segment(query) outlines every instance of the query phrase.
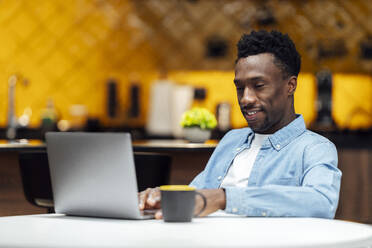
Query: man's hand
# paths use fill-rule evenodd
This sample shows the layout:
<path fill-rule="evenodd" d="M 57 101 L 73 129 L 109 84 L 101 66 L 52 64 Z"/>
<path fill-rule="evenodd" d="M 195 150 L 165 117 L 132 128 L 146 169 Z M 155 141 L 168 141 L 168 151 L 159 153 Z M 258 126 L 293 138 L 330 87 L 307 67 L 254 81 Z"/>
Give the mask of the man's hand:
<path fill-rule="evenodd" d="M 206 204 L 205 209 L 198 216 L 206 216 L 216 211 L 221 209 L 225 209 L 226 204 L 226 200 L 225 193 L 223 189 L 203 189 L 197 191 L 204 195 L 206 199 Z M 157 188 L 149 188 L 139 193 L 139 210 L 154 209 L 160 209 L 156 212 L 155 217 L 157 219 L 162 219 L 161 204 L 161 195 L 160 190 L 157 186 Z M 195 202 L 195 207 L 194 214 L 198 214 L 202 209 L 204 205 L 204 202 L 201 196 L 196 195 Z"/>
<path fill-rule="evenodd" d="M 158 209 L 160 210 L 155 213 L 155 217 L 156 219 L 160 219 L 162 218 L 161 209 L 160 211 L 161 205 L 161 195 L 160 190 L 157 186 L 156 188 L 149 188 L 144 191 L 138 193 L 139 201 L 139 208 L 142 212 L 142 210 L 154 209 Z"/>
<path fill-rule="evenodd" d="M 226 206 L 226 200 L 225 191 L 222 189 L 200 189 L 202 190 L 198 190 L 198 192 L 204 195 L 207 201 L 205 209 L 198 215 L 200 216 L 206 216 L 221 209 L 224 210 Z M 195 205 L 195 209 L 194 214 L 198 214 L 202 209 L 204 204 L 204 202 L 201 196 L 197 195 L 196 194 Z"/>

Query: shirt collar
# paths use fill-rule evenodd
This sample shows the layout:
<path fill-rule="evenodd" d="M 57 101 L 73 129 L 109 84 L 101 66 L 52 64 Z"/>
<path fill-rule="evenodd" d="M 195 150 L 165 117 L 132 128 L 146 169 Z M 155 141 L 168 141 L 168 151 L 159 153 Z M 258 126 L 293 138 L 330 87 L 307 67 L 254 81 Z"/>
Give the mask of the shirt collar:
<path fill-rule="evenodd" d="M 290 123 L 286 126 L 276 132 L 268 137 L 269 142 L 271 143 L 265 142 L 262 147 L 266 147 L 271 145 L 274 149 L 278 151 L 285 147 L 287 145 L 293 140 L 302 134 L 306 130 L 306 126 L 302 115 L 296 115 L 296 118 Z M 254 136 L 254 133 L 252 129 L 248 128 L 248 133 L 246 139 L 246 143 L 250 146 Z"/>

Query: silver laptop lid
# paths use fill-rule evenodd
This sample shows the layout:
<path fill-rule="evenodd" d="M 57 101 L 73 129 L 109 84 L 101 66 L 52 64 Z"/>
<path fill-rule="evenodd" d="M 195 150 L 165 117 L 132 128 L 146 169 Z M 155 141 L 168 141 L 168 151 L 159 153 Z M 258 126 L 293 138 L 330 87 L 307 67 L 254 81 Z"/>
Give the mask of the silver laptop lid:
<path fill-rule="evenodd" d="M 46 136 L 47 148 L 56 213 L 62 213 L 71 215 L 137 219 L 141 218 L 138 206 L 137 186 L 133 155 L 130 133 L 66 133 L 48 132 Z"/>

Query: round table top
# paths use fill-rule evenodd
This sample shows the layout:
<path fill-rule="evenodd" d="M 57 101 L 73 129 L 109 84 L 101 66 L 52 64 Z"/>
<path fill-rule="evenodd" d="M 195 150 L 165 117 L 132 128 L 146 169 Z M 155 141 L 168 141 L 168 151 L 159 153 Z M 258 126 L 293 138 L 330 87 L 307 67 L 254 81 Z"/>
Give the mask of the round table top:
<path fill-rule="evenodd" d="M 66 216 L 54 214 L 40 215 L 5 217 L 0 217 L 0 247 L 143 247 L 284 247 L 365 247 L 372 245 L 372 228 L 367 225 L 343 221 L 312 218 L 258 218 L 214 215 L 203 218 L 196 218 L 190 223 L 166 223 L 161 220 L 128 220 Z"/>

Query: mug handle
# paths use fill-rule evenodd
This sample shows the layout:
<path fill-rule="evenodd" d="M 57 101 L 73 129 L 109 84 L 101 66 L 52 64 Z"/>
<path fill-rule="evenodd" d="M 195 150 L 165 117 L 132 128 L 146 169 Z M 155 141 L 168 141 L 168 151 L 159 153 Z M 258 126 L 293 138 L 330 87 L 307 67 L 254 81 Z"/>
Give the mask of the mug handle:
<path fill-rule="evenodd" d="M 206 208 L 207 203 L 207 199 L 206 198 L 202 193 L 195 191 L 195 194 L 200 196 L 203 200 L 203 206 L 201 210 L 196 214 L 195 213 L 194 217 L 198 217 Z"/>

